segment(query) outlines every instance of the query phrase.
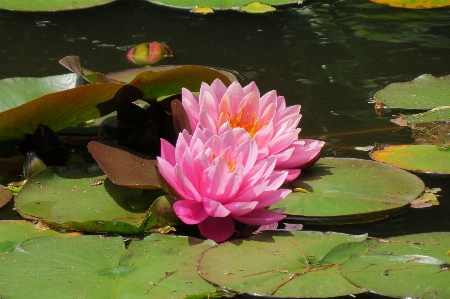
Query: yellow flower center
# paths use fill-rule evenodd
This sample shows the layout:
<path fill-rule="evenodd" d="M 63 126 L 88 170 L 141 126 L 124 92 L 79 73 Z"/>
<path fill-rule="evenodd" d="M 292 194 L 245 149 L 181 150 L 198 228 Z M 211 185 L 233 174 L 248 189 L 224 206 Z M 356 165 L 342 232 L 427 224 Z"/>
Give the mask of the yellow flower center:
<path fill-rule="evenodd" d="M 265 121 L 262 125 L 260 119 L 255 120 L 256 112 L 253 113 L 251 117 L 250 117 L 249 113 L 244 113 L 243 109 L 237 114 L 236 114 L 234 118 L 231 118 L 231 116 L 229 112 L 227 118 L 228 122 L 232 128 L 236 128 L 239 127 L 244 129 L 251 135 L 252 139 L 257 132 L 257 131 L 264 127 L 266 124 L 267 126 L 268 121 Z"/>

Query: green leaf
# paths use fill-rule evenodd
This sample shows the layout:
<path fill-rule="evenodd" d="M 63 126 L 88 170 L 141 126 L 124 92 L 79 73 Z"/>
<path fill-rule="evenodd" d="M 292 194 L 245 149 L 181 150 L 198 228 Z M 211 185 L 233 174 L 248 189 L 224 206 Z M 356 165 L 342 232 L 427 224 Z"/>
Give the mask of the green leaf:
<path fill-rule="evenodd" d="M 15 199 L 15 205 L 18 212 L 26 219 L 39 220 L 54 226 L 66 229 L 96 232 L 114 232 L 132 234 L 139 233 L 152 228 L 176 224 L 171 215 L 171 207 L 169 203 L 164 204 L 165 198 L 157 198 L 165 193 L 160 190 L 153 190 L 134 189 L 113 184 L 101 171 L 92 167 L 88 168 L 76 167 L 60 167 L 56 168 L 49 168 L 38 173 L 29 179 Z"/>
<path fill-rule="evenodd" d="M 117 145 L 98 142 L 93 141 L 88 144 L 88 150 L 99 165 L 108 177 L 114 184 L 133 188 L 150 189 L 156 189 L 161 188 L 156 175 L 156 161 L 154 157 L 152 159 L 127 148 Z"/>
<path fill-rule="evenodd" d="M 325 222 L 361 222 L 383 218 L 388 214 L 408 204 L 419 196 L 424 191 L 424 183 L 415 175 L 385 164 L 367 160 L 344 158 L 322 158 L 311 168 L 301 174 L 299 178 L 288 184 L 292 187 L 305 189 L 308 193 L 300 192 L 294 192 L 290 194 L 282 201 L 271 207 L 281 209 L 288 217 L 299 218 L 306 221 Z"/>
<path fill-rule="evenodd" d="M 24 11 L 51 11 L 70 10 L 86 8 L 101 5 L 115 1 L 116 0 L 80 0 L 76 1 L 68 0 L 35 0 L 31 1 L 25 0 L 16 0 L 12 1 L 8 0 L 0 0 L 0 8 L 2 9 Z"/>
<path fill-rule="evenodd" d="M 1 208 L 7 204 L 9 202 L 13 195 L 12 191 L 8 189 L 4 186 L 0 184 L 0 208 Z"/>
<path fill-rule="evenodd" d="M 251 0 L 195 0 L 197 1 L 189 0 L 146 0 L 153 3 L 161 4 L 173 7 L 183 8 L 188 9 L 192 9 L 196 7 L 209 7 L 213 9 L 235 9 L 255 2 Z M 268 5 L 280 5 L 298 3 L 298 0 L 265 0 L 264 3 Z"/>
<path fill-rule="evenodd" d="M 450 106 L 440 106 L 429 110 L 429 111 L 417 114 L 409 115 L 401 115 L 405 120 L 409 122 L 414 124 L 425 123 L 438 122 L 442 122 L 450 120 Z"/>
<path fill-rule="evenodd" d="M 448 0 L 370 0 L 373 2 L 381 4 L 388 5 L 394 7 L 404 8 L 415 9 L 426 9 L 442 7 L 450 5 L 450 1 Z"/>
<path fill-rule="evenodd" d="M 12 252 L 17 245 L 28 239 L 45 236 L 65 236 L 69 234 L 60 233 L 54 230 L 39 230 L 35 228 L 35 225 L 28 221 L 22 220 L 2 220 L 0 223 L 0 255 L 6 252 Z"/>
<path fill-rule="evenodd" d="M 0 285 L 2 296 L 6 298 L 84 298 L 114 299 L 125 298 L 169 298 L 180 299 L 190 295 L 202 293 L 214 293 L 216 289 L 204 281 L 197 275 L 196 264 L 202 251 L 210 247 L 213 243 L 192 238 L 157 235 L 152 235 L 141 241 L 132 241 L 127 250 L 121 237 L 91 236 L 71 238 L 42 237 L 25 241 L 2 261 L 2 279 Z"/>
<path fill-rule="evenodd" d="M 431 109 L 438 106 L 446 106 L 450 104 L 450 76 L 446 76 L 437 78 L 429 74 L 424 74 L 408 82 L 396 83 L 392 83 L 379 91 L 374 96 L 375 100 L 381 102 L 390 108 L 415 109 Z"/>
<path fill-rule="evenodd" d="M 42 96 L 51 93 L 66 90 L 81 85 L 80 77 L 75 74 L 66 74 L 60 75 L 38 78 L 24 77 L 9 78 L 0 80 L 0 112 L 16 107 Z"/>
<path fill-rule="evenodd" d="M 301 231 L 300 232 L 282 233 L 265 232 L 244 240 L 236 240 L 223 243 L 204 252 L 199 263 L 199 273 L 204 279 L 225 289 L 255 296 L 283 297 L 296 298 L 310 297 L 322 298 L 361 293 L 363 290 L 346 281 L 339 273 L 339 265 L 351 255 L 356 247 L 339 247 L 339 245 L 351 243 L 363 243 L 366 239 L 367 235 L 355 236 L 337 233 L 328 233 Z M 369 248 L 365 245 L 365 251 L 358 248 L 355 252 L 364 252 Z M 327 255 L 331 250 L 335 253 Z"/>
<path fill-rule="evenodd" d="M 124 85 L 112 83 L 105 83 L 101 84 L 95 84 L 81 86 L 74 88 L 46 94 L 33 100 L 0 113 L 0 140 L 6 140 L 19 139 L 23 138 L 26 133 L 30 134 L 34 132 L 38 124 L 44 124 L 56 131 L 72 126 L 84 121 L 100 117 L 114 111 L 116 107 L 114 99 L 115 95 Z"/>
<path fill-rule="evenodd" d="M 419 173 L 450 174 L 450 147 L 445 148 L 437 145 L 404 145 L 388 146 L 378 145 L 371 151 L 370 155 L 372 159 L 392 165 L 396 167 Z"/>

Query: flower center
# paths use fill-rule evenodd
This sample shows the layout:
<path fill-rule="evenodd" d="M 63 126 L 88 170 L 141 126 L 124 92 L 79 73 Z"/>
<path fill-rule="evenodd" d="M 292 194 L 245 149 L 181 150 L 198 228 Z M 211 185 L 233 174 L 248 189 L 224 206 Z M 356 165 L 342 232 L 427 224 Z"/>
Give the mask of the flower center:
<path fill-rule="evenodd" d="M 243 109 L 237 114 L 236 114 L 234 118 L 231 118 L 231 116 L 229 112 L 227 118 L 228 122 L 232 128 L 234 128 L 239 127 L 244 129 L 251 135 L 252 139 L 257 132 L 259 130 L 266 125 L 267 125 L 268 121 L 265 121 L 262 125 L 260 119 L 255 120 L 256 112 L 253 113 L 251 117 L 250 117 L 249 113 L 244 113 Z"/>

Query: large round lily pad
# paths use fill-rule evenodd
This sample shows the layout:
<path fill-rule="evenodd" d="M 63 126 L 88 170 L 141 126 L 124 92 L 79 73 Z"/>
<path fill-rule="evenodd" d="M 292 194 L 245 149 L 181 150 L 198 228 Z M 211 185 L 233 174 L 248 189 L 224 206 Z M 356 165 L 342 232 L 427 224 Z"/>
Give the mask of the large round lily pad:
<path fill-rule="evenodd" d="M 25 241 L 1 261 L 1 273 L 0 288 L 3 298 L 97 298 L 101 299 L 138 298 L 168 298 L 180 299 L 192 294 L 205 293 L 205 297 L 215 292 L 215 288 L 210 285 L 199 277 L 196 271 L 196 264 L 202 251 L 215 244 L 212 242 L 199 240 L 194 238 L 153 235 L 141 241 L 133 241 L 127 249 L 121 237 L 91 236 L 72 238 L 40 237 Z"/>
<path fill-rule="evenodd" d="M 440 106 L 445 106 L 450 104 L 450 76 L 446 76 L 437 78 L 429 74 L 424 74 L 408 82 L 392 83 L 379 91 L 374 95 L 375 100 L 381 102 L 385 105 L 391 108 L 414 109 L 429 109 Z"/>
<path fill-rule="evenodd" d="M 363 292 L 364 290 L 353 285 L 343 278 L 339 273 L 339 266 L 355 253 L 364 254 L 370 246 L 365 242 L 367 235 L 355 236 L 337 233 L 328 233 L 301 231 L 290 233 L 265 233 L 243 240 L 237 240 L 223 243 L 204 252 L 198 266 L 200 275 L 206 280 L 223 288 L 234 291 L 256 296 L 284 297 L 293 298 L 321 298 L 341 296 Z"/>
<path fill-rule="evenodd" d="M 352 256 L 349 260 L 341 266 L 341 274 L 351 282 L 372 292 L 392 297 L 411 298 L 450 298 L 450 289 L 447 284 L 450 279 L 450 257 L 448 253 L 450 248 L 450 233 L 435 233 L 421 234 L 397 237 L 384 240 L 372 248 L 369 254 Z"/>
<path fill-rule="evenodd" d="M 0 0 L 0 9 L 14 10 L 23 11 L 50 11 L 71 10 L 91 7 L 109 3 L 116 0 L 79 0 L 75 1 L 71 0 L 35 0 L 31 1 L 27 0 Z"/>
<path fill-rule="evenodd" d="M 446 174 L 450 174 L 450 148 L 433 145 L 393 145 L 391 146 L 378 146 L 374 148 L 370 154 L 371 158 L 378 161 L 390 164 L 396 167 L 419 173 Z"/>
<path fill-rule="evenodd" d="M 282 201 L 271 207 L 281 209 L 289 217 L 302 219 L 308 221 L 315 221 L 319 223 L 328 221 L 347 222 L 360 222 L 377 220 L 384 215 L 407 205 L 421 194 L 424 189 L 424 184 L 420 178 L 406 171 L 381 163 L 367 160 L 344 158 L 322 158 L 311 168 L 301 174 L 299 178 L 288 184 L 301 192 L 294 192 L 290 194 Z"/>
<path fill-rule="evenodd" d="M 100 170 L 78 167 L 59 167 L 57 168 L 48 168 L 30 178 L 16 197 L 15 202 L 16 209 L 24 218 L 42 221 L 54 226 L 66 229 L 99 232 L 114 232 L 131 234 L 138 233 L 152 229 L 176 224 L 178 219 L 172 210 L 170 197 L 162 196 L 164 192 L 160 190 L 146 190 L 130 188 L 113 184 Z"/>

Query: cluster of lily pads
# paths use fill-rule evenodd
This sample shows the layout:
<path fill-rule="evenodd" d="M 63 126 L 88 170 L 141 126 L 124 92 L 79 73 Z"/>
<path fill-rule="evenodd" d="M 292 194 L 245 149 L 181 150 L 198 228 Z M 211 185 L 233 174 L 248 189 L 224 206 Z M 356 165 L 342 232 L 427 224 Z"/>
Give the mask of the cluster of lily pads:
<path fill-rule="evenodd" d="M 0 197 L 7 202 L 12 196 L 11 189 L 18 192 L 14 197 L 15 210 L 28 221 L 0 221 L 0 260 L 2 272 L 0 287 L 2 296 L 14 298 L 41 297 L 80 297 L 110 298 L 143 295 L 166 298 L 200 298 L 231 297 L 238 293 L 271 297 L 332 297 L 369 291 L 395 297 L 449 296 L 444 281 L 448 280 L 450 257 L 450 239 L 447 233 L 434 233 L 379 240 L 366 235 L 354 236 L 336 233 L 298 231 L 302 227 L 291 223 L 354 223 L 380 220 L 405 209 L 424 192 L 425 186 L 418 177 L 404 170 L 376 161 L 343 158 L 317 158 L 322 142 L 298 139 L 299 106 L 285 107 L 283 98 L 272 91 L 260 97 L 255 84 L 242 87 L 231 73 L 198 66 L 140 68 L 106 75 L 81 67 L 78 57 L 68 56 L 60 63 L 74 73 L 43 78 L 13 78 L 0 80 L 0 142 L 3 155 L 15 154 L 18 146 L 28 158 L 22 187 L 0 190 Z M 218 241 L 231 240 L 222 244 L 180 235 L 186 225 L 182 223 L 199 224 L 201 233 Z M 275 222 L 284 218 L 284 228 L 278 228 Z M 47 167 L 32 152 L 49 164 L 60 165 Z M 245 223 L 234 227 L 229 221 Z M 90 83 L 82 86 L 80 78 Z M 26 282 L 27 288 L 17 286 Z"/>

